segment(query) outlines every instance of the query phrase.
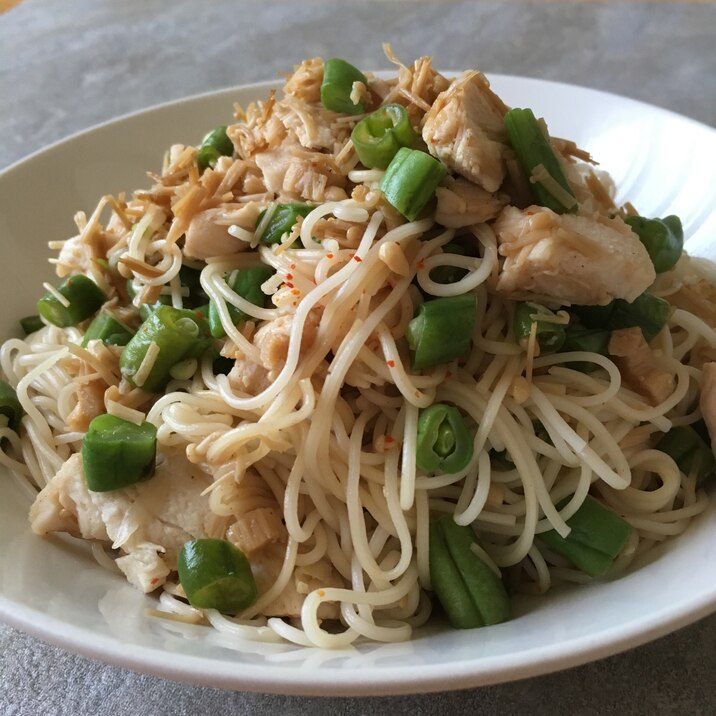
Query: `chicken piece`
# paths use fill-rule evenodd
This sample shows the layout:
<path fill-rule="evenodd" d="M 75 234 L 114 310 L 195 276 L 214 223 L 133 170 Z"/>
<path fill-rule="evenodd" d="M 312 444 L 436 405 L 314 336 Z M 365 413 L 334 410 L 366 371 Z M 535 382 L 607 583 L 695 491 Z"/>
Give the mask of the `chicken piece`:
<path fill-rule="evenodd" d="M 532 206 L 522 211 L 509 205 L 502 211 L 494 226 L 501 255 L 506 257 L 497 281 L 497 292 L 509 298 L 519 300 L 540 300 L 560 304 L 606 305 L 617 297 L 632 302 L 651 285 L 656 275 L 648 253 L 638 238 L 620 218 L 610 219 L 602 216 L 588 217 L 557 214 L 545 207 Z"/>
<path fill-rule="evenodd" d="M 227 129 L 227 135 L 232 141 L 240 157 L 244 159 L 250 158 L 259 152 L 274 149 L 282 143 L 287 133 L 286 128 L 275 115 L 273 110 L 276 103 L 275 92 L 271 92 L 267 100 L 248 104 L 244 119 L 236 124 L 230 125 Z"/>
<path fill-rule="evenodd" d="M 281 570 L 288 540 L 288 533 L 283 521 L 282 509 L 269 485 L 255 471 L 247 470 L 239 480 L 233 499 L 239 513 L 236 520 L 226 532 L 226 538 L 242 550 L 249 560 L 260 595 L 272 587 Z M 343 586 L 341 578 L 324 558 L 314 565 L 296 568 L 294 574 L 281 594 L 262 611 L 266 616 L 299 617 L 305 596 L 313 589 L 331 586 Z M 327 618 L 338 618 L 338 608 L 336 604 L 325 604 L 320 611 L 320 616 Z"/>
<path fill-rule="evenodd" d="M 371 108 L 376 104 L 398 103 L 406 107 L 412 123 L 416 125 L 420 124 L 423 115 L 428 110 L 439 94 L 447 89 L 451 81 L 432 68 L 432 58 L 428 56 L 421 57 L 414 61 L 412 67 L 404 66 L 390 48 L 386 48 L 386 55 L 391 62 L 399 67 L 397 82 L 393 80 L 386 80 L 369 74 L 369 87 L 373 100 Z"/>
<path fill-rule="evenodd" d="M 120 548 L 127 554 L 116 562 L 132 584 L 147 593 L 161 585 L 169 572 L 175 568 L 177 555 L 183 544 L 191 538 L 224 536 L 227 520 L 218 519 L 209 509 L 208 500 L 200 495 L 210 483 L 209 478 L 187 460 L 181 450 L 166 454 L 150 480 L 125 488 L 108 492 L 92 492 L 87 489 L 80 453 L 72 455 L 37 497 L 30 510 L 30 521 L 33 531 L 43 536 L 51 532 L 66 532 L 74 536 L 111 543 L 114 548 Z"/>
<path fill-rule="evenodd" d="M 435 218 L 438 223 L 451 228 L 459 228 L 489 221 L 497 217 L 503 207 L 509 201 L 507 196 L 496 194 L 491 194 L 475 184 L 463 179 L 457 179 L 449 182 L 447 186 L 438 187 L 436 191 L 437 203 Z"/>
<path fill-rule="evenodd" d="M 252 103 L 247 107 L 245 119 L 227 128 L 227 133 L 236 147 L 239 154 L 243 159 L 255 158 L 263 152 L 294 146 L 309 149 L 333 149 L 344 144 L 350 135 L 351 126 L 334 123 L 337 115 L 318 104 L 310 104 L 296 97 L 290 95 L 281 100 L 276 100 L 274 92 L 265 102 Z"/>
<path fill-rule="evenodd" d="M 280 542 L 286 543 L 287 537 L 287 532 L 282 520 L 282 514 L 279 509 L 270 507 L 262 507 L 248 512 L 240 517 L 229 527 L 226 537 L 250 558 L 252 554 L 269 544 Z"/>
<path fill-rule="evenodd" d="M 67 418 L 67 424 L 71 431 L 85 432 L 93 418 L 106 412 L 106 408 L 104 400 L 105 392 L 109 387 L 108 383 L 103 379 L 97 376 L 97 368 L 84 360 L 79 360 L 79 369 L 76 395 L 77 403 Z M 122 347 L 105 345 L 101 340 L 91 340 L 87 347 L 87 351 L 93 356 L 104 373 L 113 375 L 118 383 L 120 374 L 119 361 Z M 111 312 L 121 319 L 115 306 Z M 95 376 L 90 380 L 85 380 L 89 376 Z"/>
<path fill-rule="evenodd" d="M 710 362 L 716 362 L 716 347 L 713 347 L 699 340 L 689 353 L 688 365 L 698 369 L 699 370 L 703 370 L 704 364 Z"/>
<path fill-rule="evenodd" d="M 99 415 L 105 413 L 104 394 L 108 386 L 103 379 L 84 381 L 77 384 L 77 403 L 67 418 L 67 424 L 71 431 L 86 432 L 91 421 Z M 83 360 L 80 375 L 87 374 L 94 371 L 85 369 L 86 364 Z"/>
<path fill-rule="evenodd" d="M 704 364 L 702 371 L 702 377 L 701 392 L 699 402 L 699 406 L 710 436 L 712 449 L 716 456 L 716 362 L 708 362 Z"/>
<path fill-rule="evenodd" d="M 125 555 L 116 559 L 115 564 L 123 572 L 130 583 L 146 593 L 150 592 L 165 583 L 172 570 L 153 544 L 145 547 L 140 547 Z"/>
<path fill-rule="evenodd" d="M 299 618 L 306 594 L 316 589 L 331 587 L 344 587 L 343 581 L 340 576 L 332 567 L 326 558 L 322 558 L 317 564 L 305 567 L 297 567 L 284 590 L 261 611 L 268 616 Z M 280 572 L 286 549 L 285 543 L 278 542 L 266 546 L 259 552 L 254 554 L 251 560 L 251 565 L 259 594 L 265 593 L 274 583 Z M 337 619 L 340 615 L 339 603 L 325 601 L 318 610 L 318 616 L 323 619 Z M 324 578 L 315 577 L 316 572 Z"/>
<path fill-rule="evenodd" d="M 282 123 L 286 129 L 289 140 L 296 139 L 301 146 L 308 149 L 323 149 L 332 150 L 336 141 L 333 126 L 335 114 L 320 107 L 315 107 L 293 97 L 289 97 L 276 103 L 274 110 L 275 115 Z"/>
<path fill-rule="evenodd" d="M 311 201 L 324 201 L 327 186 L 346 187 L 346 179 L 336 168 L 334 159 L 331 155 L 314 152 L 303 151 L 296 146 L 258 153 L 255 157 L 256 164 L 263 173 L 263 180 L 267 190 L 278 197 L 299 198 Z"/>
<path fill-rule="evenodd" d="M 82 241 L 78 235 L 65 241 L 60 250 L 55 265 L 57 275 L 62 278 L 75 273 L 88 273 L 92 258 L 92 252 L 90 247 Z"/>
<path fill-rule="evenodd" d="M 309 59 L 305 60 L 298 65 L 294 65 L 294 73 L 287 80 L 283 89 L 285 95 L 289 95 L 297 98 L 305 102 L 320 102 L 320 89 L 323 81 L 324 69 L 324 65 L 323 60 L 319 57 Z"/>
<path fill-rule="evenodd" d="M 219 222 L 224 216 L 224 209 L 214 208 L 200 212 L 192 218 L 187 229 L 183 251 L 184 255 L 191 258 L 205 260 L 211 257 L 243 252 L 249 248 L 249 244 L 235 237 L 228 233 L 228 226 Z"/>
<path fill-rule="evenodd" d="M 251 395 L 257 395 L 269 387 L 268 371 L 263 367 L 246 358 L 238 358 L 228 375 L 228 381 L 233 388 Z"/>
<path fill-rule="evenodd" d="M 658 405 L 668 398 L 674 390 L 675 382 L 674 375 L 663 367 L 651 348 L 647 343 L 639 327 L 612 330 L 608 351 L 618 368 L 623 379 L 628 386 L 648 399 L 652 405 Z"/>
<path fill-rule="evenodd" d="M 291 329 L 294 318 L 294 314 L 286 314 L 263 325 L 256 333 L 254 339 L 254 344 L 259 348 L 261 364 L 269 371 L 268 376 L 269 381 L 274 380 L 284 365 L 288 353 Z M 318 328 L 321 312 L 317 309 L 312 309 L 306 318 L 301 338 L 301 346 L 300 350 L 302 355 L 310 348 L 315 339 Z"/>
<path fill-rule="evenodd" d="M 496 192 L 502 184 L 505 174 L 505 154 L 508 148 L 503 119 L 508 107 L 491 91 L 488 80 L 479 71 L 469 71 L 453 81 L 448 89 L 439 95 L 425 116 L 422 135 L 431 154 L 444 162 L 451 169 L 490 192 Z"/>
<path fill-rule="evenodd" d="M 669 295 L 668 300 L 674 306 L 695 314 L 709 325 L 716 328 L 716 287 L 707 281 L 700 280 L 695 283 L 682 286 L 678 291 Z"/>

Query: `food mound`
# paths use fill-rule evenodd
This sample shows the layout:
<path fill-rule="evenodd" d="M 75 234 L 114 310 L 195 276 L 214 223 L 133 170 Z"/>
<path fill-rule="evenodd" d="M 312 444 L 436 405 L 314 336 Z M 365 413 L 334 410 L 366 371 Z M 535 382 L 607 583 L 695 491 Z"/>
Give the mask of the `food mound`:
<path fill-rule="evenodd" d="M 284 640 L 307 646 L 342 647 L 357 640 L 400 641 L 441 611 L 456 629 L 488 626 L 511 618 L 511 594 L 546 592 L 556 584 L 614 577 L 663 540 L 680 533 L 708 504 L 704 487 L 715 472 L 711 436 L 716 434 L 716 291 L 713 268 L 685 254 L 679 217 L 641 217 L 631 204 L 617 205 L 612 181 L 585 150 L 553 135 L 530 108 L 508 108 L 476 69 L 447 79 L 424 57 L 405 67 L 387 51 L 398 72 L 391 80 L 364 73 L 342 59 L 309 59 L 296 66 L 281 89 L 235 113 L 235 123 L 211 130 L 198 146 L 171 145 L 148 189 L 101 198 L 92 214 L 76 214 L 77 236 L 50 244 L 59 284 L 46 284 L 35 315 L 20 320 L 26 337 L 7 340 L 0 350 L 1 461 L 32 494 L 31 527 L 39 535 L 63 532 L 90 542 L 97 560 L 158 600 L 151 614 L 202 624 L 249 639 Z"/>

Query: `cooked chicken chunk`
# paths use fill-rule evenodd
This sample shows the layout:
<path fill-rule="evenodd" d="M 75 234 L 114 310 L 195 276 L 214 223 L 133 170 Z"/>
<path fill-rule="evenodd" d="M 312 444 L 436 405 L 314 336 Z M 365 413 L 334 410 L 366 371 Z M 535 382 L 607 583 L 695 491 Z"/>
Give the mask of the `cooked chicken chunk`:
<path fill-rule="evenodd" d="M 708 362 L 703 365 L 701 392 L 699 403 L 700 409 L 711 439 L 712 449 L 716 455 L 716 362 Z"/>
<path fill-rule="evenodd" d="M 285 527 L 282 521 L 282 514 L 277 504 L 276 507 L 264 507 L 252 510 L 241 516 L 232 524 L 227 533 L 227 539 L 233 543 L 250 558 L 254 553 L 269 544 L 286 541 L 287 535 Z"/>
<path fill-rule="evenodd" d="M 489 221 L 497 217 L 501 210 L 508 200 L 507 196 L 490 193 L 473 183 L 463 179 L 457 179 L 436 190 L 437 204 L 435 217 L 436 221 L 444 226 L 452 228 L 459 228 Z"/>
<path fill-rule="evenodd" d="M 252 158 L 263 152 L 283 147 L 297 146 L 309 149 L 333 149 L 344 144 L 350 133 L 351 126 L 335 125 L 336 114 L 325 109 L 319 104 L 310 104 L 292 95 L 276 101 L 274 93 L 266 102 L 251 103 L 247 108 L 245 121 L 233 125 L 226 130 L 236 147 L 240 156 L 245 159 Z"/>
<path fill-rule="evenodd" d="M 668 297 L 670 303 L 676 307 L 691 312 L 703 320 L 712 327 L 716 327 L 716 286 L 704 280 L 700 280 L 695 283 L 682 286 L 679 290 L 672 294 Z"/>
<path fill-rule="evenodd" d="M 77 384 L 77 403 L 67 418 L 68 427 L 73 431 L 85 432 L 94 418 L 105 413 L 104 394 L 108 386 L 102 378 L 97 380 L 84 381 Z"/>
<path fill-rule="evenodd" d="M 231 386 L 240 391 L 245 392 L 251 395 L 257 395 L 269 387 L 268 372 L 263 366 L 259 365 L 248 359 L 244 358 L 238 358 L 228 375 L 228 379 Z"/>
<path fill-rule="evenodd" d="M 332 186 L 346 187 L 346 178 L 337 171 L 334 161 L 330 155 L 302 150 L 297 146 L 261 152 L 255 156 L 256 164 L 263 173 L 263 178 L 266 189 L 278 197 L 301 198 L 310 201 L 324 201 L 327 187 Z"/>
<path fill-rule="evenodd" d="M 415 124 L 419 124 L 422 117 L 430 108 L 438 95 L 449 87 L 451 81 L 432 68 L 432 58 L 425 56 L 416 59 L 412 66 L 404 66 L 389 48 L 386 53 L 390 61 L 399 67 L 397 83 L 374 76 L 369 76 L 369 86 L 372 95 L 383 103 L 399 103 L 406 107 L 411 120 Z"/>
<path fill-rule="evenodd" d="M 500 254 L 506 257 L 497 282 L 497 291 L 508 298 L 520 300 L 540 299 L 559 304 L 605 305 L 617 297 L 631 302 L 647 289 L 655 279 L 655 272 L 647 251 L 637 237 L 620 218 L 559 215 L 544 207 L 532 206 L 524 210 L 508 206 L 503 210 L 494 226 L 498 241 Z"/>
<path fill-rule="evenodd" d="M 84 432 L 88 429 L 90 422 L 97 416 L 106 412 L 104 398 L 109 384 L 97 374 L 97 368 L 85 360 L 79 360 L 78 380 L 76 382 L 76 393 L 77 403 L 67 417 L 67 424 L 70 430 Z M 87 347 L 88 352 L 93 356 L 106 374 L 115 375 L 118 383 L 119 377 L 119 356 L 122 350 L 112 346 L 108 346 L 99 340 L 91 340 Z"/>
<path fill-rule="evenodd" d="M 86 486 L 80 453 L 72 455 L 37 497 L 30 511 L 31 528 L 38 534 L 45 535 L 51 532 L 67 532 L 74 536 L 111 543 L 114 548 L 120 548 L 127 554 L 115 562 L 131 583 L 147 593 L 162 585 L 169 572 L 175 568 L 177 555 L 184 542 L 192 538 L 223 536 L 226 526 L 225 520 L 219 519 L 209 510 L 208 501 L 200 494 L 210 483 L 209 478 L 187 461 L 181 451 L 166 455 L 151 479 L 133 486 L 109 492 L 91 492 Z"/>
<path fill-rule="evenodd" d="M 506 134 L 503 125 L 503 119 L 508 108 L 490 89 L 489 83 L 479 71 L 470 71 L 453 81 L 449 88 L 439 95 L 425 116 L 422 135 L 431 154 L 441 160 L 451 169 L 490 192 L 498 191 L 505 175 Z"/>
<path fill-rule="evenodd" d="M 261 611 L 267 616 L 296 618 L 300 616 L 305 596 L 313 590 L 328 587 L 344 587 L 343 581 L 340 576 L 332 567 L 329 561 L 324 557 L 316 564 L 304 567 L 297 567 L 284 590 Z M 265 593 L 274 583 L 281 569 L 285 554 L 286 544 L 278 542 L 268 545 L 254 555 L 251 561 L 252 571 L 255 577 L 259 594 Z M 339 605 L 335 603 L 325 602 L 318 611 L 319 618 L 334 619 L 339 617 Z"/>
<path fill-rule="evenodd" d="M 262 366 L 269 371 L 269 380 L 273 379 L 283 367 L 288 353 L 291 329 L 294 319 L 294 314 L 287 314 L 263 325 L 256 333 L 254 340 L 255 345 L 259 348 Z M 301 340 L 301 354 L 309 349 L 315 339 L 320 319 L 320 311 L 313 309 L 309 313 L 304 324 Z"/>
<path fill-rule="evenodd" d="M 242 550 L 249 560 L 260 595 L 272 587 L 281 570 L 288 540 L 288 533 L 282 518 L 282 509 L 267 483 L 255 471 L 247 470 L 238 482 L 234 503 L 242 512 L 227 531 L 226 538 Z M 332 586 L 343 586 L 341 579 L 324 557 L 313 565 L 296 568 L 285 589 L 262 612 L 268 616 L 298 617 L 306 594 L 315 589 Z M 338 615 L 337 604 L 325 604 L 320 611 L 320 616 L 335 619 Z"/>
<path fill-rule="evenodd" d="M 652 405 L 658 405 L 668 398 L 674 390 L 675 382 L 674 375 L 664 368 L 645 339 L 639 327 L 612 330 L 608 351 L 610 355 L 618 367 L 625 383 L 635 391 L 645 396 Z"/>
<path fill-rule="evenodd" d="M 317 57 L 305 60 L 298 65 L 294 65 L 294 72 L 287 80 L 283 89 L 285 94 L 292 96 L 309 103 L 320 101 L 320 89 L 323 81 L 324 65 L 322 58 Z"/>
<path fill-rule="evenodd" d="M 274 110 L 276 116 L 286 128 L 288 143 L 296 141 L 303 147 L 309 149 L 332 149 L 336 140 L 332 126 L 335 116 L 332 112 L 311 105 L 292 97 L 288 97 L 276 103 Z"/>
<path fill-rule="evenodd" d="M 224 213 L 222 209 L 215 208 L 206 210 L 199 213 L 192 218 L 188 227 L 183 251 L 185 256 L 192 258 L 204 260 L 208 258 L 241 252 L 249 248 L 249 244 L 236 238 L 228 233 L 228 226 L 221 224 L 218 220 L 222 218 Z"/>

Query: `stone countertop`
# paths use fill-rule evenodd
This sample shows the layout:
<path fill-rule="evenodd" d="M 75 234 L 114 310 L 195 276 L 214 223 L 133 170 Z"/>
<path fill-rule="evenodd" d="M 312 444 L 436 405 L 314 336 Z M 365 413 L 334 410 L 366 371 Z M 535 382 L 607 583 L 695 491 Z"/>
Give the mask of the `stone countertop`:
<path fill-rule="evenodd" d="M 273 78 L 307 55 L 344 56 L 363 68 L 385 67 L 380 44 L 388 39 L 402 59 L 430 53 L 442 68 L 478 67 L 484 71 L 545 78 L 597 88 L 643 100 L 716 126 L 716 7 L 701 3 L 612 3 L 428 2 L 392 0 L 360 2 L 232 2 L 228 0 L 125 0 L 121 3 L 108 0 L 26 0 L 0 16 L 0 169 L 53 142 L 102 121 L 164 101 L 247 82 Z M 505 685 L 428 695 L 360 698 L 314 698 L 259 695 L 186 685 L 101 664 L 45 644 L 8 627 L 0 626 L 0 714 L 193 714 L 250 713 L 255 714 L 468 713 L 676 713 L 711 713 L 716 699 L 716 615 L 640 648 L 571 670 Z"/>

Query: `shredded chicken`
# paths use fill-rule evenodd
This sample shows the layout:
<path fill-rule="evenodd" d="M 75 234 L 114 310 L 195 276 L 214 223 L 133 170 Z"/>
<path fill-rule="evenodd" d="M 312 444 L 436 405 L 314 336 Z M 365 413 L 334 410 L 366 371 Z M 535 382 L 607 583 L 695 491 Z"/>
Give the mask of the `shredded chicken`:
<path fill-rule="evenodd" d="M 287 585 L 277 598 L 267 605 L 262 611 L 265 616 L 296 618 L 300 617 L 305 596 L 313 590 L 330 587 L 345 587 L 344 583 L 327 558 L 323 557 L 311 566 L 297 567 Z M 251 563 L 259 594 L 266 592 L 274 583 L 281 569 L 285 554 L 285 544 L 278 542 L 267 546 L 259 553 L 254 555 Z M 326 602 L 317 610 L 320 619 L 337 619 L 340 615 L 339 604 L 332 602 Z"/>
<path fill-rule="evenodd" d="M 238 358 L 228 375 L 229 382 L 232 387 L 241 391 L 255 396 L 270 386 L 267 369 L 246 358 Z"/>
<path fill-rule="evenodd" d="M 82 380 L 77 382 L 77 403 L 67 418 L 67 424 L 71 431 L 85 432 L 94 418 L 105 412 L 104 397 L 105 392 L 108 387 L 107 383 L 100 378 L 89 380 Z M 94 372 L 83 360 L 80 372 L 80 379 Z"/>
<path fill-rule="evenodd" d="M 425 56 L 418 58 L 411 67 L 405 66 L 394 54 L 390 46 L 386 44 L 384 50 L 388 59 L 399 68 L 397 81 L 393 80 L 385 80 L 375 77 L 370 77 L 369 84 L 371 92 L 380 99 L 382 103 L 398 103 L 405 106 L 412 121 L 417 123 L 434 102 L 438 95 L 449 87 L 450 81 L 432 67 L 432 58 Z"/>
<path fill-rule="evenodd" d="M 287 131 L 287 143 L 296 140 L 303 147 L 309 149 L 332 149 L 336 143 L 336 139 L 332 124 L 335 118 L 335 114 L 320 107 L 315 107 L 292 97 L 288 97 L 276 103 L 274 110 L 275 115 L 282 123 Z"/>
<path fill-rule="evenodd" d="M 344 144 L 350 133 L 351 125 L 343 126 L 335 122 L 337 115 L 316 104 L 310 104 L 292 95 L 276 101 L 274 92 L 267 101 L 250 104 L 246 111 L 246 120 L 228 127 L 227 133 L 234 143 L 240 156 L 244 159 L 254 157 L 263 152 L 294 145 L 308 149 L 333 149 Z"/>
<path fill-rule="evenodd" d="M 187 229 L 183 251 L 185 256 L 197 259 L 205 259 L 215 256 L 219 256 L 242 252 L 250 247 L 247 243 L 236 238 L 228 233 L 228 226 L 220 223 L 225 213 L 222 209 L 215 208 L 203 211 L 192 218 Z"/>
<path fill-rule="evenodd" d="M 259 348 L 261 363 L 269 372 L 268 379 L 273 380 L 283 367 L 288 353 L 290 334 L 294 318 L 294 314 L 286 314 L 262 326 L 256 333 L 254 343 Z M 307 316 L 301 336 L 301 353 L 305 353 L 310 347 L 315 339 L 320 319 L 320 311 L 314 308 Z"/>
<path fill-rule="evenodd" d="M 452 228 L 459 228 L 493 220 L 497 217 L 501 210 L 509 202 L 509 196 L 498 194 L 491 194 L 473 183 L 463 179 L 457 179 L 448 181 L 447 186 L 438 187 L 436 191 L 437 203 L 435 220 L 444 226 Z"/>
<path fill-rule="evenodd" d="M 494 226 L 497 235 L 500 253 L 505 259 L 497 283 L 497 291 L 507 297 L 519 300 L 542 300 L 562 304 L 605 305 L 617 297 L 631 302 L 650 286 L 656 275 L 648 253 L 638 238 L 620 218 L 611 219 L 601 216 L 591 218 L 571 215 L 559 215 L 544 207 L 532 206 L 523 211 L 509 205 L 503 210 Z"/>
<path fill-rule="evenodd" d="M 163 584 L 168 574 L 175 568 L 177 554 L 186 540 L 203 537 L 223 537 L 227 522 L 210 511 L 207 499 L 200 495 L 210 483 L 209 478 L 187 461 L 182 452 L 166 453 L 150 480 L 125 488 L 108 492 L 94 492 L 87 490 L 80 453 L 73 454 L 38 495 L 29 512 L 32 530 L 41 536 L 53 532 L 67 532 L 74 536 L 107 542 L 127 553 L 116 562 L 131 583 L 147 593 Z"/>
<path fill-rule="evenodd" d="M 716 348 L 699 341 L 689 353 L 689 357 L 688 364 L 693 367 L 702 370 L 705 363 L 712 362 L 716 362 Z"/>
<path fill-rule="evenodd" d="M 634 327 L 612 331 L 608 349 L 610 355 L 618 367 L 624 381 L 635 391 L 647 398 L 652 405 L 657 405 L 663 402 L 674 391 L 675 381 L 674 374 L 666 369 L 645 340 L 640 328 Z"/>
<path fill-rule="evenodd" d="M 226 538 L 244 552 L 250 561 L 259 593 L 262 594 L 271 588 L 281 570 L 288 540 L 288 534 L 282 518 L 282 509 L 265 481 L 250 469 L 239 480 L 235 504 L 241 513 L 227 531 Z M 285 589 L 262 611 L 266 616 L 298 617 L 306 594 L 314 589 L 332 586 L 344 586 L 340 577 L 325 557 L 313 565 L 296 568 Z M 337 618 L 339 614 L 337 604 L 325 604 L 318 613 L 323 618 Z"/>
<path fill-rule="evenodd" d="M 339 172 L 331 155 L 303 150 L 297 145 L 256 154 L 255 160 L 259 168 L 263 173 L 263 179 L 267 190 L 281 198 L 300 198 L 311 201 L 323 201 L 328 186 L 338 186 L 342 188 L 347 186 L 345 177 Z"/>
<path fill-rule="evenodd" d="M 305 60 L 298 65 L 294 65 L 294 72 L 287 80 L 283 89 L 285 94 L 295 97 L 305 102 L 312 103 L 320 101 L 320 90 L 323 79 L 324 67 L 324 63 L 321 57 L 317 57 Z"/>
<path fill-rule="evenodd" d="M 243 515 L 233 523 L 227 532 L 227 539 L 236 545 L 250 560 L 254 553 L 268 544 L 272 544 L 279 541 L 285 542 L 287 534 L 282 519 L 282 512 L 277 508 L 258 508 Z"/>
<path fill-rule="evenodd" d="M 710 436 L 712 437 L 711 441 L 712 449 L 716 455 L 716 362 L 708 362 L 703 365 L 701 392 L 699 402 L 699 406 Z"/>
<path fill-rule="evenodd" d="M 704 280 L 699 280 L 698 282 L 682 286 L 678 291 L 669 295 L 668 300 L 674 306 L 690 312 L 694 314 L 703 320 L 712 327 L 716 327 L 716 287 Z"/>
<path fill-rule="evenodd" d="M 503 119 L 508 107 L 491 91 L 488 80 L 479 71 L 470 71 L 453 81 L 447 90 L 439 95 L 426 115 L 422 135 L 431 154 L 441 160 L 452 170 L 482 187 L 489 192 L 495 192 L 500 188 L 506 172 L 505 159 L 507 148 Z"/>

